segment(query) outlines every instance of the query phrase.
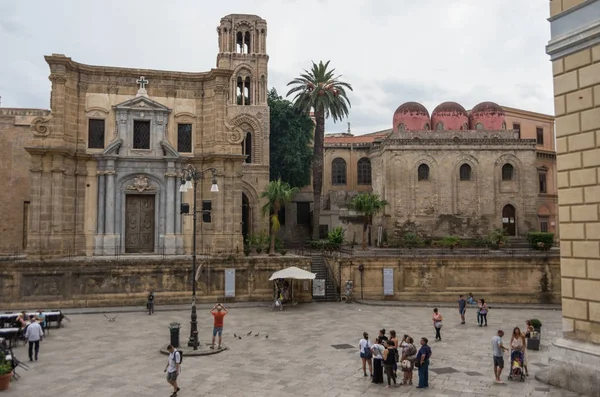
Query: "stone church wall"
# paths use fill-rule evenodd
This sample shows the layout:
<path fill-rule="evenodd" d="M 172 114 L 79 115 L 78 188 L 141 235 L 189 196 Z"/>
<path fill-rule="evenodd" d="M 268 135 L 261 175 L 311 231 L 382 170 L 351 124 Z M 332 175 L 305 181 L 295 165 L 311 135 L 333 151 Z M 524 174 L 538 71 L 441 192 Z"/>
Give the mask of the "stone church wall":
<path fill-rule="evenodd" d="M 476 298 L 484 298 L 492 307 L 494 303 L 560 303 L 561 291 L 560 276 L 560 259 L 557 254 L 491 255 L 479 256 L 456 253 L 452 255 L 421 254 L 414 256 L 386 257 L 358 257 L 329 260 L 328 264 L 337 275 L 341 274 L 342 284 L 347 280 L 353 280 L 356 298 L 360 300 L 361 294 L 365 300 L 386 300 L 436 302 L 457 301 L 459 294 L 473 293 Z M 384 296 L 383 269 L 393 269 L 394 295 Z M 364 270 L 361 281 L 360 264 L 364 264 Z M 549 283 L 542 282 L 545 273 Z"/>
<path fill-rule="evenodd" d="M 19 251 L 23 251 L 26 245 L 28 207 L 31 201 L 30 186 L 30 156 L 24 148 L 30 145 L 32 137 L 30 125 L 35 118 L 47 116 L 50 111 L 37 109 L 18 109 L 2 108 L 0 112 L 0 173 L 2 177 L 3 187 L 0 191 L 0 239 L 0 253 L 9 254 L 15 254 Z"/>
<path fill-rule="evenodd" d="M 158 305 L 190 303 L 191 297 L 191 258 L 146 258 L 138 257 L 123 259 L 87 259 L 81 258 L 70 260 L 3 262 L 0 267 L 0 308 L 13 310 L 49 308 L 144 305 L 148 291 L 155 290 Z M 269 257 L 265 255 L 260 257 L 219 259 L 197 260 L 202 267 L 197 283 L 197 302 L 234 301 L 270 301 L 273 296 L 273 284 L 268 280 L 273 272 L 292 266 L 310 270 L 310 258 L 289 255 L 285 257 Z M 294 286 L 295 300 L 302 302 L 311 301 L 312 283 L 296 280 Z M 236 297 L 225 298 L 225 285 L 224 270 L 235 268 Z"/>

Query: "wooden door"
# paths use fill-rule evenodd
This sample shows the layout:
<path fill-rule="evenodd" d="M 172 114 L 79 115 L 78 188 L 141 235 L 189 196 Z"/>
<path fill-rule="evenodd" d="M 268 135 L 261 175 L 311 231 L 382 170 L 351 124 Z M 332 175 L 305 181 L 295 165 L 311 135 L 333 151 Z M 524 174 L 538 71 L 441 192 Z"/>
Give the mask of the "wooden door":
<path fill-rule="evenodd" d="M 126 195 L 126 212 L 125 253 L 154 253 L 155 228 L 155 195 Z"/>
<path fill-rule="evenodd" d="M 508 236 L 516 236 L 516 219 L 515 208 L 509 204 L 504 207 L 502 211 L 502 218 L 503 227 L 506 232 Z"/>

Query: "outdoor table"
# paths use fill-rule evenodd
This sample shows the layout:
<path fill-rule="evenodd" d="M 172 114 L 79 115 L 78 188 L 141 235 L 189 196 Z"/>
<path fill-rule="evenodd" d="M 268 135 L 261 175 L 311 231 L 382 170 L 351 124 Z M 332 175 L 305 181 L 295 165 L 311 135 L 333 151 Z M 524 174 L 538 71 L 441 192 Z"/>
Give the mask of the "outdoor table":
<path fill-rule="evenodd" d="M 0 336 L 8 340 L 9 342 L 9 347 L 13 348 L 12 347 L 13 340 L 15 340 L 19 333 L 20 329 L 21 328 L 4 328 L 0 329 Z"/>
<path fill-rule="evenodd" d="M 57 327 L 60 327 L 62 320 L 64 316 L 61 311 L 46 311 L 41 313 L 45 316 L 46 325 L 48 329 L 51 322 L 57 323 Z M 0 327 L 11 326 L 14 321 L 17 317 L 19 313 L 5 313 L 0 315 Z M 32 312 L 28 312 L 26 317 L 36 316 L 40 313 Z"/>

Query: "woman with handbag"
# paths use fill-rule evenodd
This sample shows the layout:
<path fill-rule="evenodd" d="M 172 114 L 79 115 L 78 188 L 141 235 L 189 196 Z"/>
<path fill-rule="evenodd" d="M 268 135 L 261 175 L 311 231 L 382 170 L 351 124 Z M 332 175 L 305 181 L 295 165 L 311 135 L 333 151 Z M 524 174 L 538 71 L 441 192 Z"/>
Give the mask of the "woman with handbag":
<path fill-rule="evenodd" d="M 443 319 L 441 314 L 436 307 L 433 310 L 433 316 L 432 318 L 434 327 L 436 334 L 435 339 L 436 341 L 440 341 L 442 340 L 441 335 L 441 329 L 443 324 L 442 321 Z"/>
<path fill-rule="evenodd" d="M 405 340 L 405 342 L 403 345 L 401 366 L 403 373 L 403 385 L 412 385 L 413 372 L 415 359 L 416 359 L 417 350 L 412 337 L 408 336 Z"/>
<path fill-rule="evenodd" d="M 371 349 L 373 345 L 369 340 L 368 334 L 365 332 L 363 332 L 363 338 L 359 342 L 359 349 L 360 355 L 362 362 L 362 366 L 364 377 L 367 377 L 366 368 L 368 362 L 369 373 L 372 379 L 373 376 L 372 359 L 372 353 Z"/>

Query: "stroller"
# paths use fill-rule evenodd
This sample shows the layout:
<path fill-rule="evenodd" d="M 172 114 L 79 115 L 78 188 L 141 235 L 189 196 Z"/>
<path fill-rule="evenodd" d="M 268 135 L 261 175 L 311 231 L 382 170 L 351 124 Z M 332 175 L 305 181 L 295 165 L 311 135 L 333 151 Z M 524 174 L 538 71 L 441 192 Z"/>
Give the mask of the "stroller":
<path fill-rule="evenodd" d="M 508 376 L 508 380 L 519 380 L 524 383 L 525 379 L 525 376 L 523 368 L 524 362 L 524 353 L 520 351 L 513 350 L 510 355 L 510 359 L 511 363 L 510 368 L 510 372 Z"/>

